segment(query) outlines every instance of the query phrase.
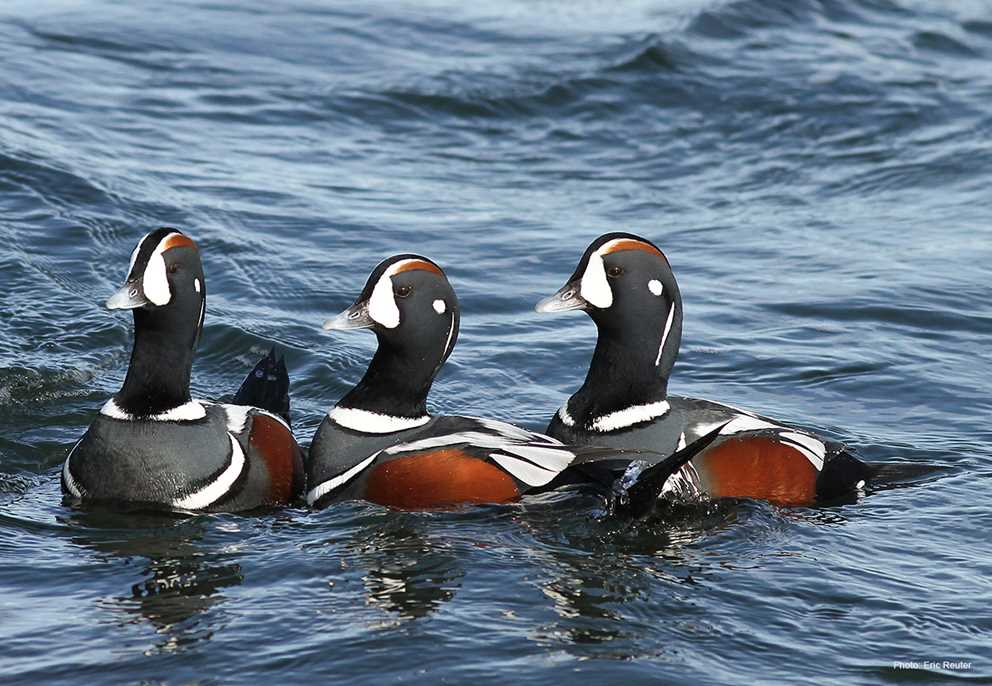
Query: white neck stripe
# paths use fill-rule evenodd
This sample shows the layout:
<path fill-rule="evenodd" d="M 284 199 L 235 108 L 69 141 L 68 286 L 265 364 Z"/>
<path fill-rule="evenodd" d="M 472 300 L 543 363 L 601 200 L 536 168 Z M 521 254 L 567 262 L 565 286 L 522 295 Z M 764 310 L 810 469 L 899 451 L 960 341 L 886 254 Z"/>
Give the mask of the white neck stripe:
<path fill-rule="evenodd" d="M 604 433 L 617 430 L 657 418 L 664 415 L 671 409 L 668 401 L 659 401 L 652 403 L 633 406 L 598 417 L 590 422 L 588 428 L 592 431 Z"/>
<path fill-rule="evenodd" d="M 377 434 L 384 434 L 396 432 L 423 426 L 430 421 L 431 417 L 427 415 L 415 418 L 392 416 L 355 408 L 334 407 L 328 414 L 329 418 L 337 424 L 345 428 L 364 433 Z"/>
<path fill-rule="evenodd" d="M 674 301 L 669 312 L 666 324 L 661 341 L 657 358 L 655 363 L 656 367 L 660 365 L 660 361 L 664 351 L 665 345 L 667 341 L 673 322 L 676 305 Z"/>
<path fill-rule="evenodd" d="M 100 414 L 115 419 L 125 421 L 133 421 L 137 419 L 155 421 L 170 421 L 174 422 L 195 421 L 203 418 L 207 415 L 205 408 L 199 401 L 193 400 L 158 414 L 142 417 L 138 417 L 124 411 L 116 402 L 114 398 L 110 398 L 101 409 Z"/>

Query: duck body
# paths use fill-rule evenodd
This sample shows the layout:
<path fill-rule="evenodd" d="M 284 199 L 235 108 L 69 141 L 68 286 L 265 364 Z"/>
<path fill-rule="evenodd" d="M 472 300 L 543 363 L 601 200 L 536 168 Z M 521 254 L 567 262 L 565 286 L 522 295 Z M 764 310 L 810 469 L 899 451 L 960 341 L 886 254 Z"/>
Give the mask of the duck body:
<path fill-rule="evenodd" d="M 546 432 L 553 438 L 575 445 L 596 445 L 621 449 L 644 449 L 668 456 L 719 427 L 719 436 L 671 479 L 664 492 L 681 497 L 752 497 L 787 505 L 802 505 L 830 500 L 864 487 L 874 470 L 836 443 L 749 411 L 713 401 L 668 394 L 668 381 L 678 355 L 682 332 L 682 298 L 667 258 L 653 243 L 632 234 L 614 233 L 601 236 L 588 247 L 571 278 L 559 291 L 537 305 L 540 313 L 580 309 L 590 316 L 599 328 L 596 347 L 583 385 L 553 416 Z"/>
<path fill-rule="evenodd" d="M 841 443 L 825 440 L 807 431 L 787 426 L 760 415 L 709 400 L 669 395 L 657 411 L 662 412 L 659 416 L 616 429 L 604 428 L 603 422 L 577 425 L 566 404 L 554 416 L 547 430 L 548 435 L 564 442 L 579 445 L 592 444 L 624 450 L 649 449 L 662 455 L 669 455 L 700 439 L 718 427 L 722 427 L 712 446 L 681 468 L 666 485 L 662 493 L 685 499 L 700 497 L 749 497 L 763 499 L 783 505 L 800 505 L 832 500 L 865 483 L 873 475 L 870 467 L 849 453 Z"/>
<path fill-rule="evenodd" d="M 206 289 L 198 248 L 190 238 L 175 229 L 165 228 L 149 232 L 133 251 L 126 284 L 107 301 L 107 308 L 132 310 L 134 318 L 134 341 L 129 367 L 121 390 L 111 398 L 67 457 L 61 473 L 62 492 L 67 498 L 79 501 L 191 511 L 240 511 L 286 504 L 301 494 L 304 485 L 303 454 L 286 420 L 274 413 L 288 413 L 288 378 L 284 363 L 277 363 L 274 352 L 258 363 L 235 397 L 238 403 L 269 403 L 271 408 L 193 400 L 190 396 L 190 378 L 194 351 L 202 330 L 206 304 Z"/>
<path fill-rule="evenodd" d="M 322 421 L 310 449 L 307 502 L 313 506 L 322 507 L 339 500 L 361 499 L 400 509 L 425 509 L 469 503 L 501 503 L 514 501 L 527 492 L 533 492 L 549 485 L 573 463 L 582 461 L 579 455 L 552 438 L 499 421 L 459 416 L 428 417 L 420 426 L 375 435 L 343 425 L 336 420 L 333 412 Z"/>
<path fill-rule="evenodd" d="M 283 419 L 259 408 L 192 400 L 170 415 L 138 418 L 125 414 L 111 399 L 67 457 L 62 470 L 62 489 L 69 496 L 92 502 L 119 503 L 185 511 L 240 511 L 287 503 L 302 490 L 302 453 Z"/>

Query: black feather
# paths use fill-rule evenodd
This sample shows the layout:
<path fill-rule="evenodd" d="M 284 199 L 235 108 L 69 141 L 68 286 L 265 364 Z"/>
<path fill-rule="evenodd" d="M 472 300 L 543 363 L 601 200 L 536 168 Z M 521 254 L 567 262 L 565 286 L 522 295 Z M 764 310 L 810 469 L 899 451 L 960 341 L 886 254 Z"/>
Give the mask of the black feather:
<path fill-rule="evenodd" d="M 649 467 L 640 472 L 632 484 L 625 484 L 622 479 L 616 482 L 609 497 L 610 501 L 608 508 L 612 514 L 637 518 L 644 517 L 652 512 L 667 480 L 693 458 L 711 445 L 719 436 L 726 424 L 721 425 L 659 463 Z"/>
<path fill-rule="evenodd" d="M 274 345 L 269 353 L 260 360 L 246 377 L 233 399 L 234 404 L 258 407 L 278 415 L 290 423 L 290 407 L 289 390 L 290 382 L 284 357 L 277 358 Z"/>

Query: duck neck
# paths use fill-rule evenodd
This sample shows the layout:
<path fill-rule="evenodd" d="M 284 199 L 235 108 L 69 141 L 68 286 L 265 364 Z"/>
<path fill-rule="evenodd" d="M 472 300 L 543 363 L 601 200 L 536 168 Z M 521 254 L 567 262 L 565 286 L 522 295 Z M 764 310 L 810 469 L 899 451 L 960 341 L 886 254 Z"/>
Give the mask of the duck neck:
<path fill-rule="evenodd" d="M 660 330 L 651 329 L 640 332 L 597 322 L 599 333 L 597 343 L 584 384 L 569 400 L 567 410 L 579 424 L 588 426 L 597 419 L 628 408 L 664 402 L 667 397 L 668 380 L 678 354 L 681 332 L 681 317 L 676 306 L 671 323 L 665 322 Z"/>
<path fill-rule="evenodd" d="M 177 328 L 176 323 L 167 313 L 139 309 L 134 311 L 135 337 L 129 368 L 122 388 L 115 397 L 118 406 L 127 413 L 136 416 L 147 416 L 161 413 L 190 402 L 190 377 L 197 332 L 196 327 Z"/>
<path fill-rule="evenodd" d="M 392 346 L 389 342 L 380 337 L 379 346 L 362 380 L 338 402 L 338 407 L 363 410 L 392 417 L 417 418 L 427 416 L 427 400 L 438 366 L 427 360 L 424 355 Z"/>

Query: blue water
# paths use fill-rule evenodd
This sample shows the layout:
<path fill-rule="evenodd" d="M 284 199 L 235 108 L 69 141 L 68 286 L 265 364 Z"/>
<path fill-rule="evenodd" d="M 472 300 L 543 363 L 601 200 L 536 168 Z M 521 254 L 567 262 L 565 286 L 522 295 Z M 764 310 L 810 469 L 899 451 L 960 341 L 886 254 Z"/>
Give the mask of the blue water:
<path fill-rule="evenodd" d="M 0 5 L 0 683 L 345 683 L 349 684 L 992 683 L 992 429 L 992 354 L 992 3 L 980 0 L 526 1 L 397 3 L 7 0 Z M 232 392 L 258 356 L 275 342 L 288 354 L 298 435 L 307 443 L 326 409 L 360 376 L 374 346 L 371 335 L 326 335 L 318 325 L 352 301 L 375 262 L 414 249 L 444 265 L 463 302 L 463 334 L 432 395 L 433 410 L 510 419 L 538 430 L 583 377 L 596 330 L 583 316 L 540 317 L 531 306 L 564 282 L 588 241 L 608 230 L 630 230 L 649 236 L 667 251 L 685 300 L 685 339 L 671 390 L 741 405 L 840 438 L 869 460 L 912 460 L 947 465 L 940 477 L 835 507 L 785 509 L 746 500 L 632 527 L 595 519 L 598 503 L 559 497 L 445 513 L 398 513 L 363 504 L 263 515 L 163 519 L 68 509 L 60 503 L 57 468 L 106 397 L 119 388 L 129 356 L 130 320 L 100 306 L 124 275 L 131 248 L 144 232 L 163 223 L 182 227 L 202 245 L 210 293 L 206 329 L 194 371 L 194 393 L 210 398 Z"/>

